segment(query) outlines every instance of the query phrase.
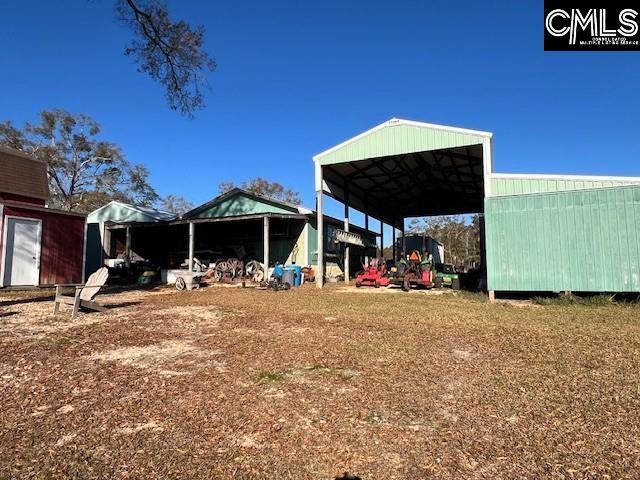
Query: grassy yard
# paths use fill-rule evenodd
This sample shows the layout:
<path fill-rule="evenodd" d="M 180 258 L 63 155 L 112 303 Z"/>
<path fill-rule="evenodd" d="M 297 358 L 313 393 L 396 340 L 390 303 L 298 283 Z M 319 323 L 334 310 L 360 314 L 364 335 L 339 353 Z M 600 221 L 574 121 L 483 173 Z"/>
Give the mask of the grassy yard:
<path fill-rule="evenodd" d="M 101 297 L 114 308 L 103 314 L 83 314 L 72 322 L 66 313 L 54 318 L 46 293 L 0 293 L 0 478 L 332 479 L 346 471 L 364 479 L 483 478 L 638 478 L 640 463 L 640 306 L 488 304 L 483 296 L 380 293 L 360 293 L 333 286 L 322 291 L 307 287 L 288 292 L 270 292 L 250 289 L 212 288 L 180 293 L 167 289 L 125 292 Z"/>

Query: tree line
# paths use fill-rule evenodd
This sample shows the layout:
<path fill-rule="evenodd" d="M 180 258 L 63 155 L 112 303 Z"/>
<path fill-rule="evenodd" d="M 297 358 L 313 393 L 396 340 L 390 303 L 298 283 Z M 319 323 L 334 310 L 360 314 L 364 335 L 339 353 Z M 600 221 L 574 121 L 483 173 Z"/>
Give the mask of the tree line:
<path fill-rule="evenodd" d="M 471 216 L 459 215 L 424 217 L 412 219 L 409 224 L 407 230 L 407 234 L 418 234 L 432 237 L 444 246 L 446 263 L 467 267 L 476 267 L 480 264 L 481 250 L 480 216 L 476 214 Z"/>
<path fill-rule="evenodd" d="M 101 128 L 98 122 L 85 114 L 73 114 L 61 109 L 40 111 L 38 123 L 27 122 L 23 127 L 17 127 L 9 120 L 0 123 L 0 144 L 29 154 L 47 164 L 50 192 L 49 206 L 64 210 L 88 213 L 114 200 L 137 205 L 155 208 L 180 215 L 193 208 L 193 204 L 183 197 L 173 194 L 161 197 L 149 181 L 149 170 L 143 165 L 130 162 L 117 144 L 100 138 Z M 300 194 L 278 183 L 259 177 L 237 184 L 231 182 L 220 182 L 219 193 L 224 193 L 238 186 L 254 193 L 295 204 L 301 204 Z"/>

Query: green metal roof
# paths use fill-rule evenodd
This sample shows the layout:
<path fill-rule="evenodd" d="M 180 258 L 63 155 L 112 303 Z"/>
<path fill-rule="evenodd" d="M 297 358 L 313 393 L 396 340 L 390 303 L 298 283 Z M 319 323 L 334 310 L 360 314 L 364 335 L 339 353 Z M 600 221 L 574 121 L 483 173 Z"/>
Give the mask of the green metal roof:
<path fill-rule="evenodd" d="M 175 218 L 175 214 L 156 210 L 146 207 L 129 204 L 117 201 L 112 201 L 107 204 L 91 212 L 87 217 L 87 223 L 102 223 L 110 221 L 120 223 L 140 222 L 143 223 L 148 222 L 169 221 Z"/>
<path fill-rule="evenodd" d="M 266 214 L 306 214 L 311 213 L 311 211 L 295 205 L 261 196 L 239 188 L 235 188 L 198 207 L 186 213 L 182 216 L 182 220 L 193 219 L 230 217 Z"/>
<path fill-rule="evenodd" d="M 328 165 L 361 160 L 371 158 L 406 154 L 408 153 L 468 146 L 482 144 L 484 139 L 493 137 L 491 133 L 394 118 L 315 156 L 313 160 L 323 165 Z"/>
<path fill-rule="evenodd" d="M 337 200 L 386 223 L 402 228 L 403 218 L 418 216 L 482 212 L 485 191 L 484 176 L 491 171 L 491 133 L 394 118 L 313 157 L 316 167 L 316 190 L 320 189 Z"/>

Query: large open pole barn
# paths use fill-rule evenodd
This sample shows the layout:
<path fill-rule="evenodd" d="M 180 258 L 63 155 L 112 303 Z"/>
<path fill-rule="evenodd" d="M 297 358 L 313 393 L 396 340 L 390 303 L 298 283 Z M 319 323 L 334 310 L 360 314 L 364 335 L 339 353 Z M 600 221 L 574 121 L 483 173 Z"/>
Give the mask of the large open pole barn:
<path fill-rule="evenodd" d="M 319 215 L 323 208 L 323 197 L 327 195 L 343 203 L 345 230 L 349 229 L 351 208 L 364 213 L 366 219 L 373 218 L 404 235 L 405 219 L 412 217 L 475 213 L 481 216 L 482 271 L 490 298 L 502 292 L 640 292 L 640 177 L 505 174 L 494 171 L 492 133 L 405 120 L 394 118 L 314 156 L 316 201 Z M 322 262 L 316 285 L 322 288 Z"/>

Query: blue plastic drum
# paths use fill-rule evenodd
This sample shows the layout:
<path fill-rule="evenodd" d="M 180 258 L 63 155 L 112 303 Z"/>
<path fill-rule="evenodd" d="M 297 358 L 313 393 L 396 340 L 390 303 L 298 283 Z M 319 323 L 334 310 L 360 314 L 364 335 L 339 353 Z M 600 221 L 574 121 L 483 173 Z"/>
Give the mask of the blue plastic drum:
<path fill-rule="evenodd" d="M 294 270 L 289 268 L 285 268 L 283 273 L 282 276 L 282 283 L 284 284 L 288 284 L 292 287 L 295 286 L 295 272 Z"/>

